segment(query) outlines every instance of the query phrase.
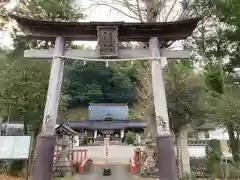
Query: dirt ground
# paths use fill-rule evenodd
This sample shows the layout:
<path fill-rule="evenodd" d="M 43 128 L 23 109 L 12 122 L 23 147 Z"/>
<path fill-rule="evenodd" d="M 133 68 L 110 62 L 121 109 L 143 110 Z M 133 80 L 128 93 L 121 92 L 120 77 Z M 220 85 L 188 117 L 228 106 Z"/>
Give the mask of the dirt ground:
<path fill-rule="evenodd" d="M 0 174 L 0 180 L 25 180 L 25 178 L 21 177 L 14 177 L 3 174 Z M 28 179 L 31 180 L 31 178 Z"/>

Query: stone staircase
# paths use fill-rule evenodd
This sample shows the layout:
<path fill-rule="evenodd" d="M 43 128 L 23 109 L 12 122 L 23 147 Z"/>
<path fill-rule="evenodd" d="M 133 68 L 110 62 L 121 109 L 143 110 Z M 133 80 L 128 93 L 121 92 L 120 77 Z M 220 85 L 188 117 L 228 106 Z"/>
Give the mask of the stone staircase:
<path fill-rule="evenodd" d="M 92 144 L 90 145 L 94 146 L 104 146 L 104 141 L 97 141 L 97 140 Z M 109 144 L 112 145 L 122 145 L 125 144 L 121 142 L 123 141 L 110 141 Z"/>
<path fill-rule="evenodd" d="M 111 140 L 109 141 L 110 145 L 122 145 L 125 143 L 123 143 L 121 138 L 117 137 L 111 137 Z M 95 146 L 103 146 L 104 144 L 104 137 L 97 137 L 94 143 L 90 145 Z"/>

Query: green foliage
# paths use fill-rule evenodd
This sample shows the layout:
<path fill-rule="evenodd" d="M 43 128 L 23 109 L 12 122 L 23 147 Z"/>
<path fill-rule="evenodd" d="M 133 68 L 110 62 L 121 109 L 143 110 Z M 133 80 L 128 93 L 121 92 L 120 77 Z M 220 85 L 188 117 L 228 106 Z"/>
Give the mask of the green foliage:
<path fill-rule="evenodd" d="M 205 77 L 205 82 L 207 86 L 209 89 L 218 93 L 221 94 L 223 93 L 223 81 L 221 75 L 221 74 L 218 69 L 218 72 L 217 70 L 213 71 L 210 70 L 206 72 Z"/>
<path fill-rule="evenodd" d="M 0 67 L 1 68 L 0 75 L 0 85 L 1 83 L 0 93 L 1 111 L 2 115 L 21 120 L 24 124 L 28 125 L 32 130 L 38 127 L 41 125 L 42 117 L 46 99 L 46 95 L 48 86 L 49 72 L 49 66 L 48 62 L 40 61 L 31 61 L 23 59 L 18 59 L 11 62 L 7 63 Z M 61 99 L 60 107 L 63 111 L 69 98 L 63 95 Z"/>
<path fill-rule="evenodd" d="M 133 145 L 135 141 L 136 137 L 135 133 L 129 131 L 129 132 L 125 134 L 125 140 L 128 145 Z"/>
<path fill-rule="evenodd" d="M 63 87 L 64 85 L 64 93 L 71 97 L 71 107 L 75 107 L 84 105 L 88 105 L 90 102 L 99 103 L 127 103 L 131 104 L 136 102 L 137 97 L 137 93 L 135 89 L 134 84 L 131 79 L 131 73 L 132 69 L 130 69 L 127 72 L 126 69 L 119 69 L 111 67 L 107 68 L 106 69 L 105 64 L 97 63 L 87 63 L 84 67 L 82 63 L 83 62 L 75 61 L 69 65 L 65 69 L 65 77 Z"/>
<path fill-rule="evenodd" d="M 203 177 L 205 178 L 207 176 L 205 163 L 206 159 L 203 157 L 197 158 L 199 157 L 190 157 L 190 163 L 191 171 L 194 177 L 195 176 L 199 178 L 203 178 Z"/>
<path fill-rule="evenodd" d="M 1 1 L 0 3 L 0 30 L 3 30 L 4 29 L 6 24 L 7 24 L 8 20 L 7 12 L 6 5 L 7 4 L 1 5 Z"/>
<path fill-rule="evenodd" d="M 182 178 L 179 178 L 179 180 L 197 180 L 196 175 L 193 173 L 189 174 L 185 174 Z"/>
<path fill-rule="evenodd" d="M 0 82 L 1 86 L 0 89 L 1 115 L 7 116 L 23 122 L 25 126 L 25 134 L 28 130 L 33 131 L 36 136 L 40 130 L 43 113 L 45 104 L 48 85 L 49 73 L 50 67 L 48 62 L 39 61 L 35 60 L 35 61 L 28 60 L 23 58 L 23 53 L 26 48 L 47 48 L 52 47 L 54 42 L 50 41 L 31 41 L 27 40 L 22 36 L 18 34 L 19 30 L 16 27 L 12 33 L 13 45 L 14 49 L 12 51 L 5 53 L 0 52 L 0 61 L 1 65 L 0 74 Z M 77 21 L 84 17 L 81 9 L 76 6 L 73 6 L 73 0 L 66 0 L 58 1 L 54 0 L 48 1 L 30 0 L 20 0 L 13 11 L 15 13 L 37 19 L 68 21 Z M 63 112 L 65 110 L 70 97 L 67 95 L 61 94 L 60 108 Z M 6 23 L 6 20 L 1 17 Z"/>
<path fill-rule="evenodd" d="M 18 59 L 10 63 L 8 63 L 1 67 L 0 79 L 1 87 L 1 104 L 5 106 L 2 107 L 2 111 L 5 116 L 9 116 L 15 118 L 22 119 L 26 124 L 31 123 L 31 120 L 36 118 L 39 124 L 39 113 L 41 113 L 44 107 L 46 94 L 48 83 L 48 74 L 49 76 L 48 70 L 49 70 L 47 62 L 34 61 L 30 61 L 22 60 Z"/>
<path fill-rule="evenodd" d="M 223 176 L 228 178 L 229 179 L 239 179 L 240 177 L 240 172 L 239 168 L 229 163 L 227 165 L 226 163 L 223 167 L 224 171 L 224 173 L 222 173 Z"/>
<path fill-rule="evenodd" d="M 218 170 L 219 167 L 221 163 L 221 158 L 222 154 L 220 144 L 220 140 L 211 140 L 208 143 L 207 147 L 206 145 L 206 159 L 205 163 L 206 167 L 206 170 L 208 174 L 214 176 L 214 175 Z"/>
<path fill-rule="evenodd" d="M 186 125 L 192 122 L 192 121 L 201 117 L 204 115 L 201 108 L 200 103 L 203 91 L 203 86 L 198 75 L 193 72 L 193 70 L 188 68 L 189 67 L 179 61 L 178 63 L 169 63 L 167 70 L 166 68 L 165 81 L 167 98 L 169 115 L 170 125 L 173 131 L 178 134 L 181 129 Z"/>
<path fill-rule="evenodd" d="M 229 34 L 229 38 L 230 38 L 235 41 L 240 41 L 239 35 L 240 29 L 240 22 L 239 24 L 240 17 L 240 13 L 239 8 L 240 10 L 240 5 L 238 0 L 228 0 L 224 1 L 220 0 L 216 0 L 214 1 L 218 11 L 217 11 L 221 21 L 230 25 L 234 27 L 235 28 L 230 29 Z"/>
<path fill-rule="evenodd" d="M 232 86 L 225 88 L 224 93 L 220 95 L 220 94 L 213 92 L 209 92 L 208 96 L 206 96 L 206 100 L 205 107 L 207 112 L 208 110 L 208 117 L 215 120 L 216 121 L 225 126 L 230 125 L 234 125 L 234 127 L 235 127 L 239 126 L 240 122 L 238 116 L 239 118 L 240 112 L 239 110 L 240 106 L 240 100 L 239 87 L 237 86 Z"/>
<path fill-rule="evenodd" d="M 15 176 L 17 176 L 21 174 L 21 172 L 26 164 L 25 161 L 21 160 L 16 160 L 12 161 L 12 162 L 10 166 L 9 173 L 9 174 Z"/>
<path fill-rule="evenodd" d="M 84 18 L 84 15 L 81 8 L 80 8 L 75 4 L 73 3 L 77 3 L 73 0 L 50 0 L 46 1 L 42 0 L 19 0 L 18 4 L 14 10 L 17 14 L 43 20 L 60 21 L 71 21 L 75 22 L 79 20 Z"/>

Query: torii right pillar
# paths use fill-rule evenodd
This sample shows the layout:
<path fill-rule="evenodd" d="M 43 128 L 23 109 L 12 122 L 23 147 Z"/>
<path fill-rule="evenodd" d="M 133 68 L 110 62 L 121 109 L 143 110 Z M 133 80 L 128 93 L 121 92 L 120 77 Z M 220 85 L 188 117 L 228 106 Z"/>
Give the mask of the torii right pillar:
<path fill-rule="evenodd" d="M 153 90 L 154 102 L 156 118 L 157 130 L 158 134 L 156 139 L 158 159 L 157 160 L 157 167 L 159 170 L 159 180 L 177 180 L 177 175 L 175 155 L 173 139 L 169 126 L 169 119 L 168 114 L 166 97 L 164 81 L 163 72 L 164 63 L 162 58 L 162 60 L 152 60 L 152 86 Z M 159 42 L 158 38 L 152 37 L 149 42 L 149 48 L 151 52 L 153 57 L 161 57 Z"/>

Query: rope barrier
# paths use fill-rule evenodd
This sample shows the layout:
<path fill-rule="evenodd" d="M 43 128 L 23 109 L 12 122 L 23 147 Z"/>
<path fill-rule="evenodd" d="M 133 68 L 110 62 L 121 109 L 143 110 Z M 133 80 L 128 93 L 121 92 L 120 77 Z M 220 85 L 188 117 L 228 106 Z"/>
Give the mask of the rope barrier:
<path fill-rule="evenodd" d="M 110 59 L 100 59 L 84 58 L 77 57 L 65 56 L 54 56 L 54 57 L 66 59 L 78 60 L 89 61 L 107 62 L 111 62 L 124 61 L 132 61 L 147 60 L 160 60 L 164 58 L 166 57 L 152 57 L 136 58 L 132 58 L 124 59 L 126 58 Z"/>

